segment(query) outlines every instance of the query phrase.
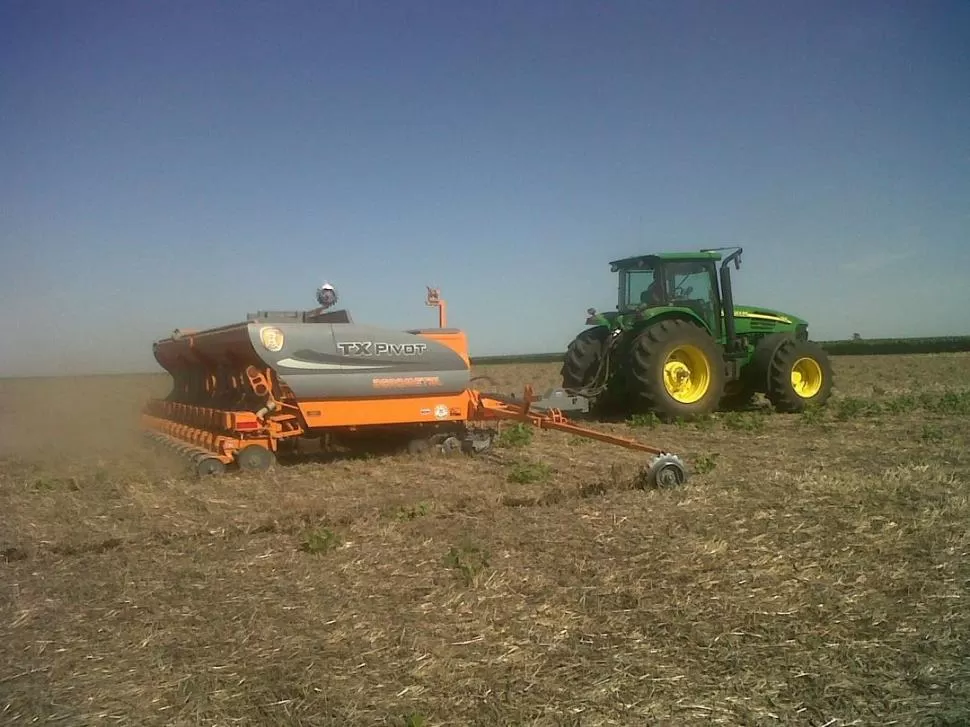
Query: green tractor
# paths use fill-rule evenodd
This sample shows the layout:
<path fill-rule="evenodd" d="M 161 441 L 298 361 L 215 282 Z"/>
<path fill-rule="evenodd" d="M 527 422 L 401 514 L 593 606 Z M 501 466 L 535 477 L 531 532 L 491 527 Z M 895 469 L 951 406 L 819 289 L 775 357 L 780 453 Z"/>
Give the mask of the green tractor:
<path fill-rule="evenodd" d="M 570 395 L 589 398 L 593 409 L 603 413 L 653 412 L 664 420 L 693 417 L 749 404 L 756 393 L 764 393 L 776 411 L 794 413 L 829 400 L 833 383 L 832 368 L 825 350 L 808 339 L 808 323 L 799 317 L 764 308 L 734 305 L 729 264 L 740 269 L 741 247 L 637 256 L 611 262 L 611 271 L 619 273 L 618 310 L 604 313 L 589 309 L 586 324 L 594 326 L 579 334 L 568 347 L 561 371 L 563 387 Z M 734 250 L 722 261 L 721 250 Z"/>

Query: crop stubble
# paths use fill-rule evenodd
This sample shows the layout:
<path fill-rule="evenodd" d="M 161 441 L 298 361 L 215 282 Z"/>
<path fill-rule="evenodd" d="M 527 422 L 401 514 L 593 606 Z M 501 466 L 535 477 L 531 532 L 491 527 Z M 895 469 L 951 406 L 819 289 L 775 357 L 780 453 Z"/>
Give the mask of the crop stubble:
<path fill-rule="evenodd" d="M 676 491 L 642 491 L 631 486 L 642 455 L 553 432 L 535 432 L 532 443 L 473 459 L 444 460 L 400 455 L 281 466 L 266 476 L 232 476 L 203 482 L 184 476 L 177 463 L 144 450 L 132 425 L 144 396 L 165 391 L 164 376 L 0 381 L 0 497 L 3 582 L 0 586 L 0 720 L 15 724 L 61 718 L 65 724 L 539 724 L 954 724 L 970 721 L 969 509 L 967 438 L 969 354 L 932 356 L 837 357 L 837 398 L 824 414 L 799 417 L 745 412 L 687 425 L 596 424 L 682 452 L 694 470 L 690 484 Z M 525 382 L 555 385 L 556 365 L 486 366 L 484 388 L 515 391 Z"/>

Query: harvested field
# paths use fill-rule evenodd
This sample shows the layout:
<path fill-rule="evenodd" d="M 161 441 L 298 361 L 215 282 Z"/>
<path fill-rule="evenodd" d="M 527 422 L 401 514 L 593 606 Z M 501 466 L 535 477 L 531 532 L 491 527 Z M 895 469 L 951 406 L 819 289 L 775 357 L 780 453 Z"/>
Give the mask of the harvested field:
<path fill-rule="evenodd" d="M 686 456 L 693 479 L 680 490 L 634 490 L 639 454 L 554 432 L 536 432 L 529 443 L 510 436 L 490 455 L 456 460 L 404 455 L 282 465 L 266 476 L 232 475 L 210 481 L 186 477 L 179 464 L 146 450 L 134 427 L 144 397 L 167 390 L 165 376 L 0 381 L 0 569 L 0 721 L 11 724 L 130 725 L 816 725 L 967 725 L 970 718 L 970 354 L 834 358 L 839 388 L 827 411 L 787 417 L 756 409 L 683 425 L 658 425 L 643 417 L 629 424 L 596 424 L 668 447 Z M 501 391 L 555 385 L 555 364 L 482 368 Z"/>

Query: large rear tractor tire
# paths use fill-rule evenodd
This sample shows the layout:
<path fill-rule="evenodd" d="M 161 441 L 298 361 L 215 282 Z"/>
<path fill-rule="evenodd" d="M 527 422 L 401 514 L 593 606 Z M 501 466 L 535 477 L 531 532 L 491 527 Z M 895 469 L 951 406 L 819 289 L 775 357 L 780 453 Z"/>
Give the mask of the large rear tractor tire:
<path fill-rule="evenodd" d="M 779 346 L 769 364 L 766 395 L 776 411 L 784 413 L 799 413 L 812 406 L 823 406 L 830 397 L 833 383 L 833 374 L 830 361 L 825 351 L 813 342 L 788 339 Z"/>
<path fill-rule="evenodd" d="M 633 343 L 630 360 L 631 373 L 637 390 L 637 409 L 651 411 L 663 420 L 684 419 L 710 414 L 716 410 L 724 392 L 725 378 L 723 359 L 720 349 L 710 335 L 700 327 L 685 320 L 666 320 L 655 324 L 641 332 Z"/>
<path fill-rule="evenodd" d="M 609 333 L 607 328 L 601 326 L 588 329 L 579 334 L 568 346 L 560 372 L 562 379 L 562 388 L 571 393 L 581 391 L 592 383 L 602 360 L 605 342 Z"/>

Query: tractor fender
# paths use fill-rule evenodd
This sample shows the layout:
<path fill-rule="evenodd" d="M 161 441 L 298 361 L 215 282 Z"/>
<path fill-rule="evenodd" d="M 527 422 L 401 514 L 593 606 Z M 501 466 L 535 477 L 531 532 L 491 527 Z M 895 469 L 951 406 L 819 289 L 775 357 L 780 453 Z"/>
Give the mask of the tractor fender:
<path fill-rule="evenodd" d="M 610 327 L 602 325 L 594 325 L 580 332 L 573 340 L 570 345 L 581 339 L 598 340 L 600 347 L 600 355 L 604 353 L 611 343 L 611 331 Z"/>
<path fill-rule="evenodd" d="M 710 331 L 705 322 L 692 311 L 684 308 L 678 308 L 671 310 L 667 310 L 657 314 L 648 316 L 636 322 L 631 329 L 634 334 L 638 334 L 647 328 L 651 327 L 662 322 L 672 320 L 680 320 L 699 327 L 710 335 Z"/>
<path fill-rule="evenodd" d="M 757 343 L 752 358 L 751 368 L 752 380 L 757 386 L 759 391 L 767 391 L 769 385 L 770 369 L 771 362 L 782 345 L 789 340 L 795 340 L 794 334 L 790 332 L 781 332 L 768 335 Z"/>

